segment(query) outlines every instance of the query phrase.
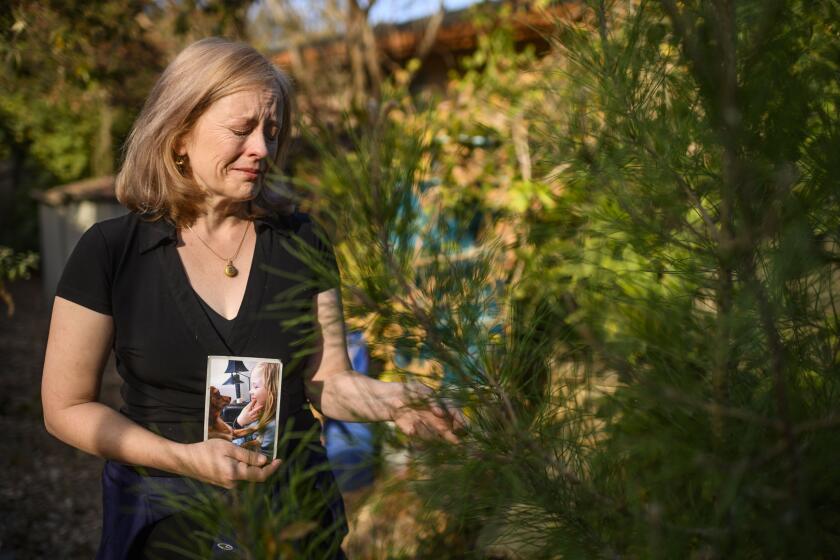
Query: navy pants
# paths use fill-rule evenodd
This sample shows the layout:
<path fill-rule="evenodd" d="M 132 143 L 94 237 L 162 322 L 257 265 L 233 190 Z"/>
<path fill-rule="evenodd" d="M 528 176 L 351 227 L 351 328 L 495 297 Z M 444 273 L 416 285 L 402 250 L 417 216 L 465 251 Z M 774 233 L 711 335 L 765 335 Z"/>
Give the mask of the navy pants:
<path fill-rule="evenodd" d="M 227 492 L 218 487 L 179 477 L 142 476 L 131 467 L 112 461 L 107 461 L 102 472 L 103 528 L 97 560 L 119 560 L 141 558 L 185 558 L 172 550 L 160 547 L 160 541 L 196 553 L 196 545 L 190 539 L 200 539 L 202 544 L 212 550 L 212 558 L 239 558 L 241 549 L 229 535 L 220 534 L 210 539 L 201 527 L 173 503 L 173 496 L 190 496 L 200 492 L 213 492 L 223 496 Z M 347 530 L 343 505 L 330 472 L 324 471 L 317 474 L 315 486 L 324 493 L 326 506 L 321 519 L 321 530 L 329 532 L 330 538 L 320 540 L 320 550 L 313 557 L 332 559 L 345 559 L 339 545 Z"/>

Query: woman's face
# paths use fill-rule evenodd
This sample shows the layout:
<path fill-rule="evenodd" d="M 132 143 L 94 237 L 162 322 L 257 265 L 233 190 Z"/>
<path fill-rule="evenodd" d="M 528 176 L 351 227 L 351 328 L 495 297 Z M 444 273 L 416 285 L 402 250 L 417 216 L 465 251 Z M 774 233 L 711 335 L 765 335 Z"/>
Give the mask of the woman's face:
<path fill-rule="evenodd" d="M 277 150 L 279 128 L 277 120 L 277 98 L 275 93 L 263 90 L 245 90 L 225 97 L 212 104 L 199 118 L 194 127 L 178 144 L 176 151 L 188 157 L 188 168 L 193 178 L 212 198 L 234 201 L 253 199 L 259 191 L 266 171 L 268 158 L 272 158 Z"/>
<path fill-rule="evenodd" d="M 264 368 L 256 368 L 253 372 L 251 379 L 250 390 L 249 392 L 251 400 L 254 401 L 254 404 L 265 405 L 268 393 L 265 387 Z"/>

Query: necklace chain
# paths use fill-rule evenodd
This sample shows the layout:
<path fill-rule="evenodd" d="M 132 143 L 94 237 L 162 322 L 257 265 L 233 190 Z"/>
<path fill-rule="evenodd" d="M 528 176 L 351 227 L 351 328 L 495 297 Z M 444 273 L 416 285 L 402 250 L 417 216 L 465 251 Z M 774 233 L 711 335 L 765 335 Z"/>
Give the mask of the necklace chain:
<path fill-rule="evenodd" d="M 232 267 L 232 263 L 237 257 L 244 243 L 249 228 L 250 222 L 247 222 L 242 238 L 240 241 L 235 253 L 230 258 L 226 258 L 220 255 L 196 232 L 188 224 L 187 228 L 202 244 L 218 258 L 228 263 L 228 266 Z M 233 270 L 235 270 L 234 266 Z"/>

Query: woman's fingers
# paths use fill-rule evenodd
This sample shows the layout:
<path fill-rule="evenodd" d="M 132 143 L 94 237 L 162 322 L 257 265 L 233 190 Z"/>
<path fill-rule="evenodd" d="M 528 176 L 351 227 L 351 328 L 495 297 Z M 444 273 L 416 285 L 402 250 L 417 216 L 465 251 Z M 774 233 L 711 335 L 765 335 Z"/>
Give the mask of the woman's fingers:
<path fill-rule="evenodd" d="M 442 419 L 446 419 L 449 415 L 448 411 L 445 407 L 440 405 L 436 403 L 430 404 L 429 410 L 433 413 L 438 417 Z"/>
<path fill-rule="evenodd" d="M 277 459 L 271 461 L 264 455 L 257 451 L 253 451 L 239 447 L 236 447 L 231 457 L 236 460 L 234 477 L 238 480 L 244 480 L 256 482 L 263 482 L 275 472 L 281 466 L 281 460 Z"/>
<path fill-rule="evenodd" d="M 261 467 L 268 463 L 268 458 L 260 452 L 251 451 L 235 445 L 234 446 L 229 456 L 243 464 L 252 466 Z"/>
<path fill-rule="evenodd" d="M 426 439 L 432 439 L 436 437 L 442 437 L 449 442 L 455 444 L 459 443 L 460 441 L 456 435 L 452 432 L 448 423 L 438 418 L 431 419 L 429 418 L 425 418 L 420 421 L 420 428 L 416 431 L 420 437 Z"/>
<path fill-rule="evenodd" d="M 467 424 L 467 420 L 461 409 L 454 405 L 451 401 L 443 400 L 440 404 L 436 403 L 432 404 L 429 409 L 435 416 L 446 421 L 453 432 L 463 430 Z"/>
<path fill-rule="evenodd" d="M 460 439 L 451 431 L 450 430 L 447 430 L 441 434 L 449 443 L 455 444 L 459 444 L 460 443 Z"/>
<path fill-rule="evenodd" d="M 430 420 L 433 428 L 437 434 L 445 439 L 449 442 L 455 444 L 459 443 L 459 439 L 452 431 L 450 422 L 446 419 L 434 415 Z M 424 423 L 429 422 L 429 420 L 425 420 Z"/>
<path fill-rule="evenodd" d="M 459 438 L 453 433 L 449 419 L 440 417 L 435 411 L 426 409 L 406 411 L 405 415 L 397 423 L 401 430 L 410 437 L 416 437 L 419 439 L 433 439 L 436 437 L 442 437 L 451 443 L 456 444 L 460 442 Z"/>
<path fill-rule="evenodd" d="M 185 445 L 184 466 L 181 474 L 219 486 L 230 489 L 234 487 L 237 481 L 246 480 L 256 482 L 263 482 L 276 472 L 281 464 L 280 460 L 271 461 L 261 453 L 242 448 L 230 442 L 219 439 L 210 439 L 203 442 Z"/>
<path fill-rule="evenodd" d="M 242 480 L 254 482 L 264 482 L 277 471 L 281 464 L 281 460 L 277 459 L 260 467 L 240 462 L 237 463 L 235 469 L 235 479 Z"/>
<path fill-rule="evenodd" d="M 463 430 L 467 427 L 468 421 L 465 415 L 461 409 L 456 407 L 449 407 L 448 410 L 451 420 L 454 431 L 458 431 Z"/>

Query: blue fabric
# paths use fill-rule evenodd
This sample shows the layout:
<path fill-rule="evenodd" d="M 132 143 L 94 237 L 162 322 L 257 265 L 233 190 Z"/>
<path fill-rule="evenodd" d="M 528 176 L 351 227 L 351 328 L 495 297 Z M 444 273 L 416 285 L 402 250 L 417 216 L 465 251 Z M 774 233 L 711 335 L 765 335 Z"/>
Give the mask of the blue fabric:
<path fill-rule="evenodd" d="M 106 461 L 102 475 L 103 521 L 102 537 L 96 560 L 118 560 L 142 557 L 142 543 L 156 524 L 178 512 L 167 501 L 167 496 L 191 494 L 195 492 L 197 487 L 212 492 L 220 491 L 208 485 L 178 477 L 146 477 L 139 474 L 132 468 L 114 461 Z M 219 538 L 220 543 L 228 540 Z"/>
<path fill-rule="evenodd" d="M 231 441 L 236 445 L 241 446 L 246 443 L 255 439 L 261 435 L 261 452 L 270 459 L 273 459 L 274 447 L 274 442 L 276 435 L 276 421 L 272 420 L 266 424 L 261 432 L 255 431 L 247 435 L 240 438 L 235 438 Z M 258 420 L 244 427 L 249 428 L 256 427 Z"/>
<path fill-rule="evenodd" d="M 325 448 L 339 487 L 342 492 L 351 491 L 366 487 L 373 483 L 374 442 L 371 427 L 365 423 L 345 422 L 327 418 L 324 427 Z M 353 370 L 366 375 L 369 365 L 369 357 L 363 333 L 359 331 L 351 331 L 347 336 L 347 347 Z"/>
<path fill-rule="evenodd" d="M 353 370 L 361 373 L 366 374 L 369 366 L 369 358 L 362 331 L 352 331 L 347 334 L 347 347 Z"/>
<path fill-rule="evenodd" d="M 374 480 L 374 471 L 373 467 L 374 447 L 373 434 L 369 424 L 346 422 L 327 419 L 324 428 L 324 435 L 326 442 L 326 448 L 332 469 L 339 487 L 342 492 L 357 490 L 371 485 Z"/>

